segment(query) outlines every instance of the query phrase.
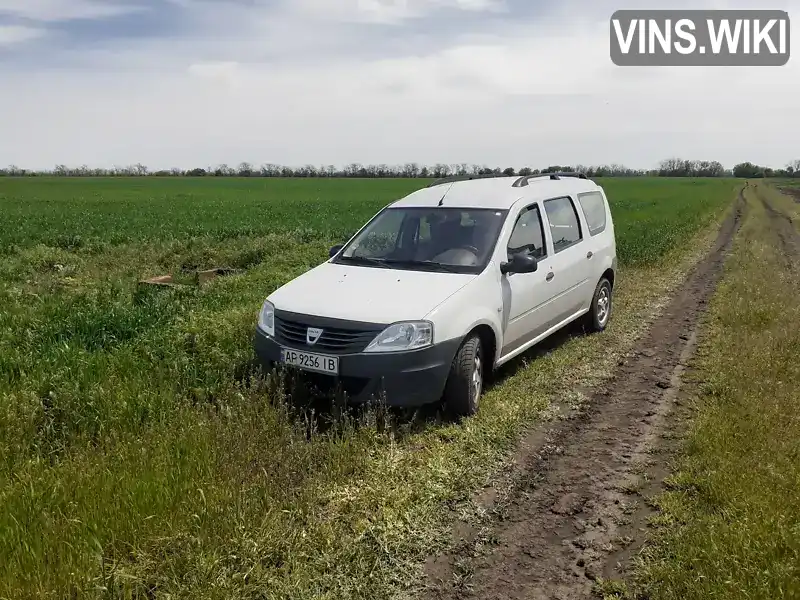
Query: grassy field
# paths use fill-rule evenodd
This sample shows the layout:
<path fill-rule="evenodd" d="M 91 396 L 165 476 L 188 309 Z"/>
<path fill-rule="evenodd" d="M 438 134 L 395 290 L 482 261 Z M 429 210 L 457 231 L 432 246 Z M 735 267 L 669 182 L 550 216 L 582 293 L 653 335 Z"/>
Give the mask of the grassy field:
<path fill-rule="evenodd" d="M 613 325 L 602 336 L 575 337 L 527 368 L 531 355 L 514 362 L 485 397 L 480 415 L 458 426 L 428 421 L 386 430 L 378 413 L 363 415 L 357 423 L 343 417 L 323 434 L 289 412 L 260 379 L 242 380 L 238 375 L 252 358 L 250 341 L 260 303 L 274 288 L 325 259 L 328 245 L 343 240 L 384 204 L 426 182 L 406 180 L 70 179 L 0 179 L 0 249 L 0 598 L 122 597 L 269 598 L 381 598 L 414 584 L 423 557 L 443 543 L 448 507 L 469 511 L 468 495 L 496 473 L 521 431 L 544 416 L 552 396 L 603 376 L 646 325 L 645 318 L 708 243 L 710 231 L 741 185 L 733 180 L 601 180 L 612 201 L 622 270 Z M 137 293 L 135 283 L 142 276 L 226 265 L 244 270 L 199 290 Z"/>
<path fill-rule="evenodd" d="M 771 599 L 800 597 L 800 403 L 800 305 L 797 300 L 800 284 L 797 259 L 777 242 L 775 227 L 750 187 L 746 222 L 727 266 L 727 273 L 715 296 L 706 319 L 706 334 L 699 350 L 696 394 L 691 400 L 692 420 L 667 493 L 658 498 L 658 533 L 640 565 L 638 587 L 647 590 L 649 599 Z M 761 184 L 763 194 L 798 222 L 800 205 Z"/>

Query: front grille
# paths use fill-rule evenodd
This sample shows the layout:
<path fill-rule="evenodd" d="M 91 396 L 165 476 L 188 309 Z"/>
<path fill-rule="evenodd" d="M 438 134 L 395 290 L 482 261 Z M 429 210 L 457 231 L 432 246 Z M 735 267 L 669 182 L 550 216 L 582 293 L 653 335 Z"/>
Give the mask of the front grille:
<path fill-rule="evenodd" d="M 384 326 L 315 317 L 308 317 L 301 315 L 282 315 L 276 312 L 275 319 L 275 326 L 276 342 L 296 348 L 335 354 L 350 354 L 362 352 L 373 339 L 383 330 Z M 317 342 L 312 345 L 307 344 L 307 330 L 310 327 L 322 328 L 323 332 Z"/>

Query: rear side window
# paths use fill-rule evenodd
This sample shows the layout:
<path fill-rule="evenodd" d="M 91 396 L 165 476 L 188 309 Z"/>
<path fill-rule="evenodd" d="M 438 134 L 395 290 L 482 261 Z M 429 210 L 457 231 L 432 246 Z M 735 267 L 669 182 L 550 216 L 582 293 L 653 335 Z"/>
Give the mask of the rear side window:
<path fill-rule="evenodd" d="M 554 246 L 554 252 L 557 253 L 579 242 L 583 238 L 579 220 L 576 209 L 572 201 L 569 197 L 562 197 L 545 201 L 544 205 L 549 223 Z"/>
<path fill-rule="evenodd" d="M 524 209 L 520 214 L 510 237 L 508 244 L 508 254 L 510 259 L 512 255 L 526 252 L 537 259 L 545 258 L 546 254 L 543 225 L 538 206 L 535 204 Z"/>
<path fill-rule="evenodd" d="M 604 200 L 600 192 L 587 192 L 589 193 L 579 194 L 578 199 L 580 203 L 586 219 L 590 235 L 594 236 L 604 231 L 606 224 L 606 212 Z"/>

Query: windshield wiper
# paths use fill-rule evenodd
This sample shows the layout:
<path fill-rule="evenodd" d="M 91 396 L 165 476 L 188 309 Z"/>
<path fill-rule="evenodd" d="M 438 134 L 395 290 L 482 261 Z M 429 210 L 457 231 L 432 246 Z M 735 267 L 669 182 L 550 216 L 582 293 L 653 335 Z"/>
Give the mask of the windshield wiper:
<path fill-rule="evenodd" d="M 450 265 L 427 260 L 424 261 L 416 260 L 383 259 L 383 262 L 390 265 L 413 267 L 420 267 L 432 269 L 438 269 L 453 273 L 460 273 L 464 272 L 456 265 Z"/>
<path fill-rule="evenodd" d="M 370 258 L 369 257 L 353 256 L 348 257 L 342 256 L 339 260 L 352 263 L 370 266 L 375 266 L 383 268 L 389 268 L 384 259 Z"/>

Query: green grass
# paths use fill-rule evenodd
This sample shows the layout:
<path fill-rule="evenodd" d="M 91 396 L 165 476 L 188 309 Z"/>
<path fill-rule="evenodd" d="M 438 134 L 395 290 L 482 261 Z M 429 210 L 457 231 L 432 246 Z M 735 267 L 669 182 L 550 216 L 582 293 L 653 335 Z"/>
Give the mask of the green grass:
<path fill-rule="evenodd" d="M 365 218 L 390 201 L 422 186 L 428 182 L 403 179 L 364 179 L 356 181 L 340 179 L 202 178 L 111 178 L 105 179 L 39 178 L 33 179 L 5 179 L 0 182 L 0 199 L 5 225 L 0 235 L 0 248 L 8 252 L 15 246 L 26 246 L 37 243 L 69 249 L 176 239 L 210 236 L 217 240 L 290 232 L 300 239 L 319 239 L 320 235 L 339 237 L 352 234 Z"/>
<path fill-rule="evenodd" d="M 710 306 L 706 335 L 699 350 L 697 379 L 700 386 L 693 404 L 692 422 L 668 492 L 659 498 L 658 531 L 639 568 L 638 585 L 654 600 L 718 599 L 733 600 L 800 598 L 800 386 L 800 303 L 796 300 L 800 285 L 800 272 L 788 263 L 770 222 L 755 196 L 750 193 L 747 220 L 726 267 L 727 273 Z M 792 210 L 795 203 L 770 191 L 764 191 L 786 210 Z"/>
<path fill-rule="evenodd" d="M 343 240 L 352 234 L 370 217 L 389 202 L 427 184 L 430 180 L 386 179 L 160 178 L 47 178 L 25 179 L 5 178 L 0 181 L 0 207 L 4 216 L 4 226 L 0 234 L 0 252 L 10 253 L 37 244 L 69 250 L 80 248 L 102 253 L 109 245 L 211 238 L 214 242 L 289 233 L 296 241 Z M 621 259 L 628 264 L 641 264 L 659 257 L 707 222 L 708 213 L 734 184 L 732 180 L 700 179 L 605 179 L 599 180 L 612 200 L 619 237 Z M 697 197 L 710 201 L 698 207 Z"/>
<path fill-rule="evenodd" d="M 641 328 L 644 315 L 680 274 L 701 233 L 731 201 L 737 182 L 730 180 L 604 180 L 614 213 L 622 271 L 614 325 L 602 336 L 574 339 L 526 369 L 524 359 L 515 364 L 521 371 L 487 392 L 480 415 L 459 426 L 422 421 L 393 434 L 379 427 L 381 414 L 367 413 L 358 424 L 342 418 L 331 431 L 320 433 L 292 415 L 261 379 L 240 381 L 239 374 L 252 358 L 250 343 L 258 307 L 272 290 L 325 259 L 329 243 L 341 240 L 392 199 L 426 183 L 406 180 L 4 180 L 0 180 L 0 209 L 6 218 L 0 239 L 0 395 L 0 598 L 141 597 L 170 593 L 180 597 L 266 597 L 381 598 L 416 581 L 420 559 L 441 543 L 447 507 L 457 504 L 495 472 L 523 429 L 541 417 L 551 397 L 576 382 L 600 377 Z M 134 283 L 143 276 L 214 266 L 234 266 L 244 270 L 199 290 L 140 292 Z"/>

